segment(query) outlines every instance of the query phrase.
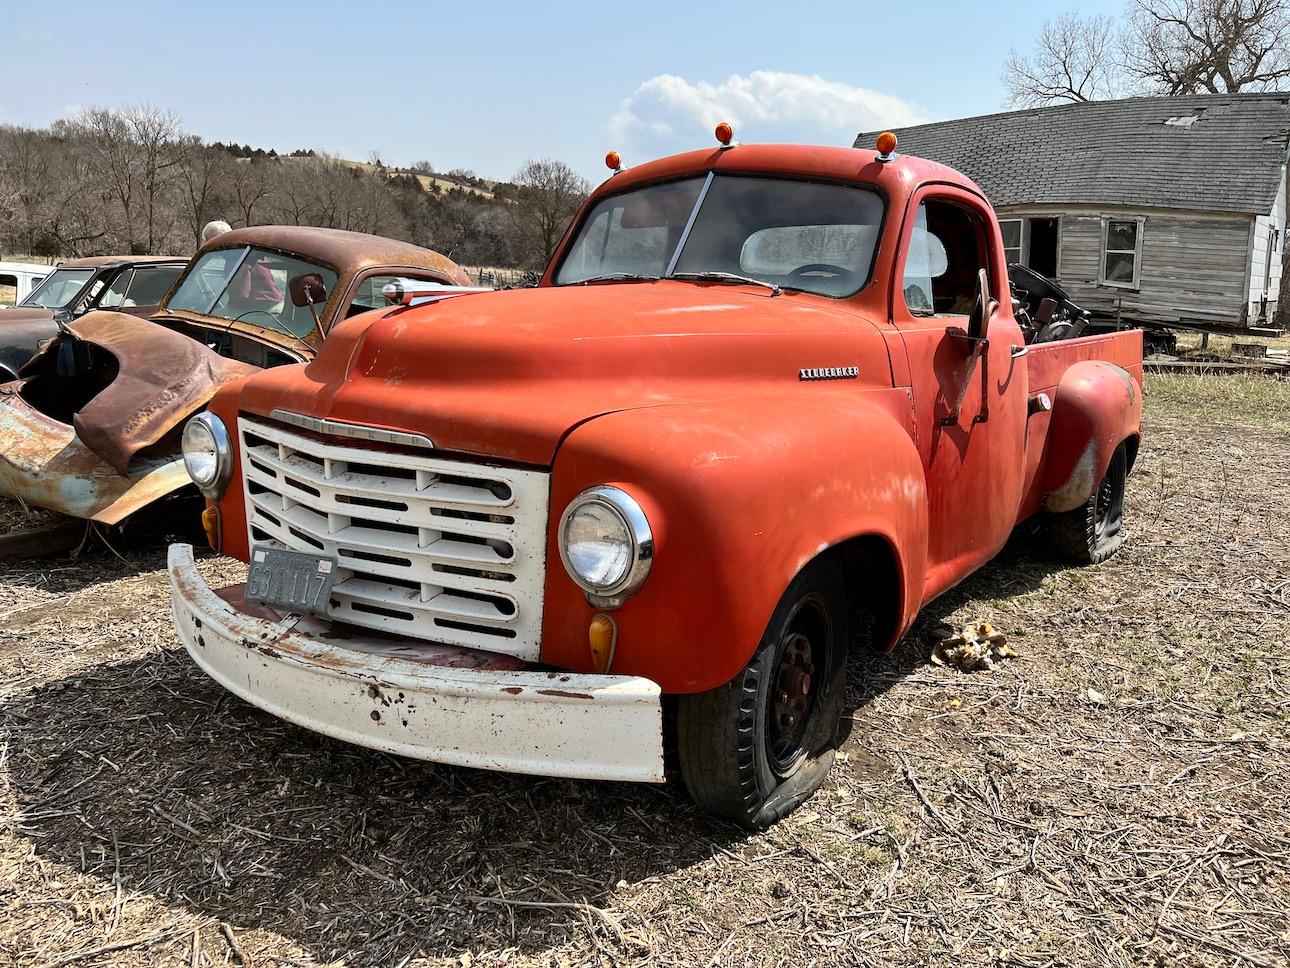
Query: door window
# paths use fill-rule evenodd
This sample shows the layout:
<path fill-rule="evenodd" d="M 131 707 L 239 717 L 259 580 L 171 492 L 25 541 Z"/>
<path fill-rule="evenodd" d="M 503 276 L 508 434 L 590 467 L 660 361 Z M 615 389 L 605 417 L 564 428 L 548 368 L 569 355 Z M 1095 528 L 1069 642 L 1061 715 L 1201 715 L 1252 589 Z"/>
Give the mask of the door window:
<path fill-rule="evenodd" d="M 906 256 L 903 284 L 904 298 L 909 312 L 916 316 L 968 315 L 975 304 L 977 272 L 986 265 L 980 221 L 964 207 L 950 202 L 927 201 L 920 204 Z"/>
<path fill-rule="evenodd" d="M 140 266 L 135 269 L 129 285 L 123 305 L 128 308 L 152 306 L 159 305 L 179 274 L 183 270 L 183 265 L 158 265 L 156 266 Z"/>
<path fill-rule="evenodd" d="M 131 270 L 127 269 L 117 275 L 99 301 L 99 308 L 106 309 L 119 308 L 124 304 L 127 292 L 132 276 Z"/>

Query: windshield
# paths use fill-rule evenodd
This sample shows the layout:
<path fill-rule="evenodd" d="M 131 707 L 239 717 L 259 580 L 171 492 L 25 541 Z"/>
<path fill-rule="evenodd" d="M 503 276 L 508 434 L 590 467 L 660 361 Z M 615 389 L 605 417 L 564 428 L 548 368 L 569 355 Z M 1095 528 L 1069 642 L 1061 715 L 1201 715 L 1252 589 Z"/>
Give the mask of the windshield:
<path fill-rule="evenodd" d="M 31 292 L 20 304 L 25 307 L 36 307 L 55 310 L 66 308 L 94 274 L 94 268 L 58 268 L 49 275 L 40 286 Z"/>
<path fill-rule="evenodd" d="M 556 275 L 556 284 L 572 284 L 610 275 L 654 278 L 708 273 L 746 277 L 777 286 L 837 297 L 853 294 L 867 283 L 883 214 L 883 202 L 876 193 L 861 187 L 773 178 L 714 174 L 634 190 L 604 199 L 589 212 Z"/>
<path fill-rule="evenodd" d="M 253 247 L 215 250 L 202 254 L 165 305 L 171 311 L 185 310 L 232 321 L 244 320 L 263 327 L 281 330 L 302 338 L 313 332 L 314 324 L 309 307 L 295 307 L 288 296 L 288 283 L 291 278 L 304 273 L 315 272 L 322 276 L 327 294 L 334 288 L 338 276 L 331 270 L 295 257 Z"/>

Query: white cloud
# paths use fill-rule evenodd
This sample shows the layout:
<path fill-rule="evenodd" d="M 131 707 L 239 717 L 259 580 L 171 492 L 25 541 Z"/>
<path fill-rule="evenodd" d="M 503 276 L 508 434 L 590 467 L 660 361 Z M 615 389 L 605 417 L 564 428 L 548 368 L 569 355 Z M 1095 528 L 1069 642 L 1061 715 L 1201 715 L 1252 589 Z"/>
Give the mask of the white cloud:
<path fill-rule="evenodd" d="M 816 76 L 770 71 L 754 71 L 744 76 L 733 75 L 723 82 L 693 81 L 667 73 L 650 78 L 622 101 L 609 123 L 616 145 L 655 152 L 681 150 L 708 142 L 712 127 L 721 119 L 731 122 L 740 140 L 764 142 L 785 141 L 849 145 L 859 131 L 921 123 L 929 119 L 918 107 L 898 97 Z"/>

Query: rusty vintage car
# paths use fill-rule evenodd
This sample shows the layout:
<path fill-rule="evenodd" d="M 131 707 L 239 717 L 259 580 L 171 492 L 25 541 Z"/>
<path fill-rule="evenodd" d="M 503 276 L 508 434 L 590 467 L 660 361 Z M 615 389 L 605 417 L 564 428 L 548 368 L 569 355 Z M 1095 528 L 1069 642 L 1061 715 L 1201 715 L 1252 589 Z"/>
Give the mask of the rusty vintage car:
<path fill-rule="evenodd" d="M 66 260 L 50 270 L 41 282 L 12 308 L 0 309 L 0 381 L 15 380 L 21 368 L 39 348 L 40 343 L 57 335 L 60 326 L 96 309 L 109 309 L 137 316 L 150 316 L 157 311 L 163 298 L 185 266 L 187 258 L 179 256 L 104 256 Z"/>
<path fill-rule="evenodd" d="M 141 508 L 190 485 L 179 452 L 178 427 L 205 404 L 220 386 L 263 368 L 311 360 L 331 327 L 348 316 L 387 304 L 382 289 L 392 282 L 456 289 L 469 286 L 470 279 L 455 263 L 438 253 L 411 244 L 359 233 L 308 227 L 262 226 L 226 232 L 199 249 L 151 319 L 141 319 L 121 311 L 93 311 L 63 329 L 20 369 L 17 379 L 0 386 L 0 496 L 14 496 L 29 505 L 105 524 L 114 525 Z"/>
<path fill-rule="evenodd" d="M 1124 484 L 1138 450 L 1142 379 L 1141 332 L 1046 340 L 1017 319 L 998 219 L 980 189 L 959 171 L 898 153 L 890 133 L 873 149 L 737 144 L 723 123 L 716 146 L 620 169 L 589 197 L 537 287 L 373 312 L 342 325 L 310 365 L 268 371 L 223 388 L 184 432 L 189 469 L 208 499 L 207 535 L 216 550 L 248 563 L 245 584 L 213 590 L 196 571 L 191 546 L 172 545 L 170 568 L 176 628 L 195 664 L 246 702 L 326 735 L 392 753 L 458 765 L 573 777 L 661 782 L 669 744 L 685 784 L 701 808 L 748 827 L 763 828 L 803 801 L 824 781 L 838 738 L 850 645 L 891 649 L 925 606 L 996 556 L 1019 521 L 1037 517 L 1054 549 L 1082 563 L 1102 562 L 1124 542 Z"/>

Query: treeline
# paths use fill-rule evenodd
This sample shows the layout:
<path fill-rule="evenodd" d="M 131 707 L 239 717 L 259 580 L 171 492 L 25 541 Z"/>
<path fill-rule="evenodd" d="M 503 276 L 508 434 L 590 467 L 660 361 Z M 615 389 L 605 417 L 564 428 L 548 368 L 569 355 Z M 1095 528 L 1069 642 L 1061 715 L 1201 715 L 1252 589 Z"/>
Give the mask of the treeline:
<path fill-rule="evenodd" d="M 466 170 L 435 174 L 426 161 L 404 170 L 388 168 L 375 156 L 364 166 L 309 149 L 299 149 L 286 156 L 245 145 L 209 143 L 185 131 L 177 114 L 148 106 L 119 109 L 92 108 L 43 128 L 0 126 L 0 250 L 59 258 L 103 254 L 188 254 L 197 246 L 203 225 L 220 218 L 237 227 L 260 224 L 314 225 L 389 236 L 438 250 L 463 264 L 535 268 L 544 264 L 565 225 L 588 191 L 587 183 L 562 162 L 545 159 L 526 163 L 512 182 L 491 183 Z"/>

